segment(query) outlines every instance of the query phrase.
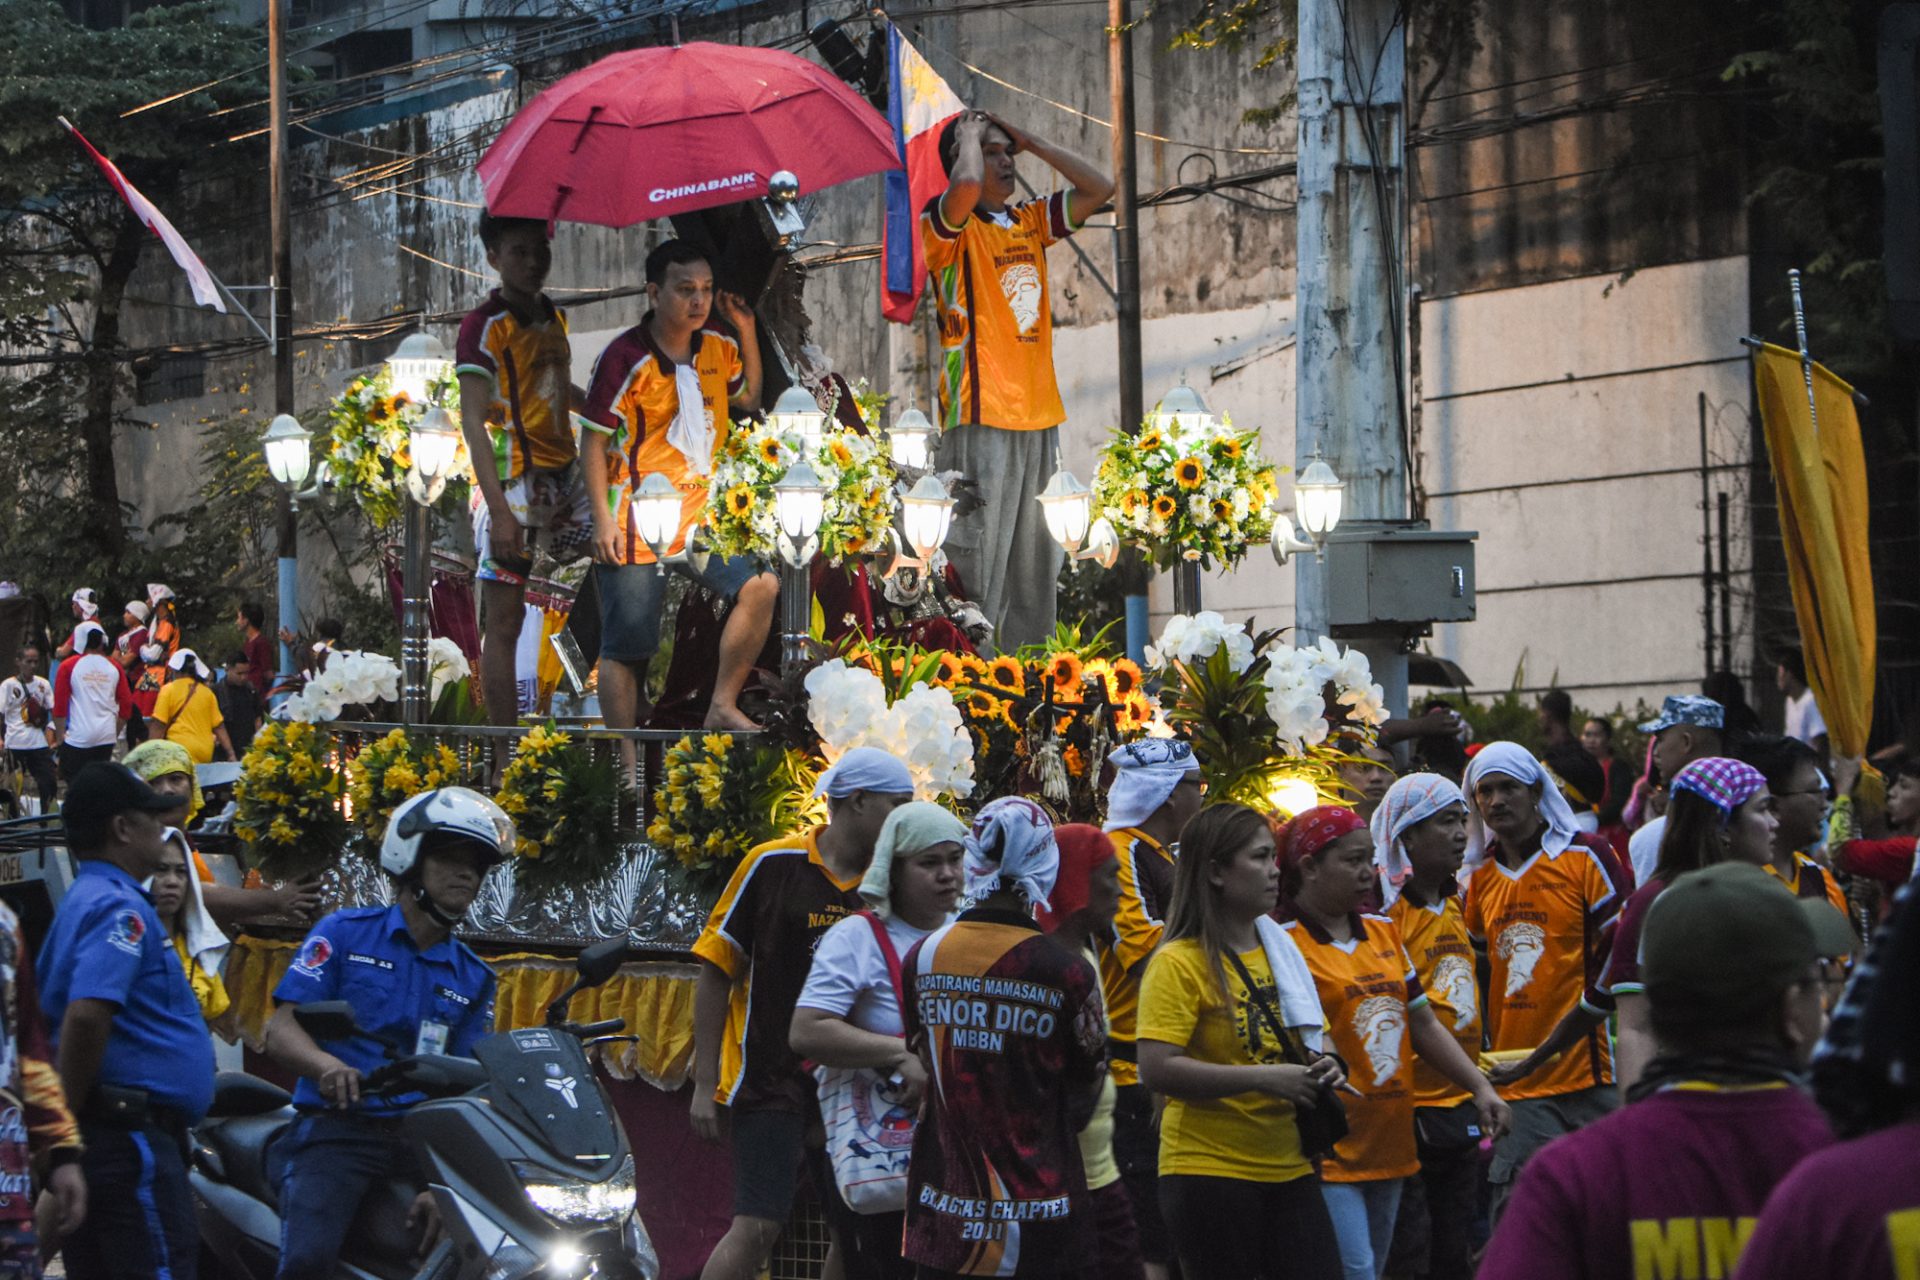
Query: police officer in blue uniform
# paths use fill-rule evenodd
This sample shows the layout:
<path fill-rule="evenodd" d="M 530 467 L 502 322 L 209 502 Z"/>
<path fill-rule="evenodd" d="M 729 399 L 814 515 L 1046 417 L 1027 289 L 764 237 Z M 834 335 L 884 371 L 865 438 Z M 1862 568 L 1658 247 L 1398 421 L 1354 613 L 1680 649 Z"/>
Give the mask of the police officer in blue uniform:
<path fill-rule="evenodd" d="M 197 1234 L 186 1161 L 190 1127 L 204 1116 L 213 1094 L 214 1061 L 210 1037 L 186 974 L 142 885 L 161 867 L 167 845 L 160 815 L 177 806 L 120 764 L 95 761 L 74 775 L 62 814 L 68 850 L 77 863 L 75 883 L 58 908 L 37 962 L 42 1010 L 53 1033 L 56 1063 L 66 1095 L 78 1113 L 85 1150 L 81 1161 L 91 1200 L 83 1226 L 65 1245 L 66 1272 L 76 1280 L 159 1276 L 194 1280 L 197 1257 Z"/>
<path fill-rule="evenodd" d="M 301 1114 L 271 1145 L 266 1158 L 277 1183 L 282 1224 L 280 1280 L 323 1280 L 330 1276 L 357 1209 L 377 1181 L 414 1166 L 400 1131 L 400 1118 L 422 1095 L 362 1095 L 362 1079 L 396 1054 L 435 1053 L 469 1056 L 476 1041 L 492 1030 L 495 975 L 452 931 L 472 904 L 487 870 L 514 846 L 514 824 L 494 802 L 466 787 L 427 791 L 404 802 L 390 818 L 380 853 L 382 867 L 395 881 L 395 906 L 336 911 L 312 928 L 274 994 L 278 1007 L 266 1031 L 267 1053 L 300 1078 L 293 1099 Z M 318 1043 L 293 1019 L 294 1006 L 328 999 L 350 1002 L 362 1035 Z M 438 1233 L 431 1197 L 423 1192 L 415 1201 L 408 1225 L 422 1230 L 422 1246 Z"/>

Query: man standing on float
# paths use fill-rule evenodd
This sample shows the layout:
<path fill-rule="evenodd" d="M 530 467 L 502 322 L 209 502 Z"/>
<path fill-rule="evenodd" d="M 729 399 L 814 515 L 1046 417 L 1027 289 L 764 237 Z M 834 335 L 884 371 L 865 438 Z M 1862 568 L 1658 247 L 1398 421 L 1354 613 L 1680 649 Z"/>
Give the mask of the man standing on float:
<path fill-rule="evenodd" d="M 994 646 L 1003 653 L 1049 637 L 1056 623 L 1055 591 L 1063 553 L 1049 536 L 1037 498 L 1058 463 L 1059 426 L 1065 417 L 1053 365 L 1046 248 L 1071 234 L 1112 195 L 1113 181 L 1090 162 L 981 112 L 968 110 L 947 123 L 938 145 L 949 188 L 923 210 L 920 227 L 942 335 L 939 399 L 943 432 L 937 463 L 940 470 L 957 470 L 978 483 L 983 504 L 953 520 L 945 551 L 994 628 Z M 1021 150 L 1036 155 L 1072 186 L 1015 205 L 1015 155 Z"/>

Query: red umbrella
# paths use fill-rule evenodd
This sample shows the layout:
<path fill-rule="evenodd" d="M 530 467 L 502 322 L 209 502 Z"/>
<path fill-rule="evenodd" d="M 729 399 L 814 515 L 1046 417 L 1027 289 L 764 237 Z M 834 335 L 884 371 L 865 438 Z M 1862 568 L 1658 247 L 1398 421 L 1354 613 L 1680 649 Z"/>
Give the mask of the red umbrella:
<path fill-rule="evenodd" d="M 791 170 L 804 194 L 900 165 L 886 119 L 832 73 L 797 56 L 775 50 L 694 42 L 681 46 L 645 48 L 612 55 L 553 84 L 519 112 L 477 165 L 490 211 L 498 215 L 619 226 L 766 195 L 772 174 Z"/>

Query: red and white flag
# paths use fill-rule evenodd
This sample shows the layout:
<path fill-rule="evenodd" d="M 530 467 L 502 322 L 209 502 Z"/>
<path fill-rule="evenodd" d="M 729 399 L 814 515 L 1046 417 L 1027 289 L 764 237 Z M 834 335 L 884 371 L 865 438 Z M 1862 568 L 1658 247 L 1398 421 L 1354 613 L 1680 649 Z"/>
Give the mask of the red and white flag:
<path fill-rule="evenodd" d="M 141 222 L 161 238 L 175 261 L 188 277 L 195 302 L 225 314 L 227 308 L 211 273 L 166 217 L 130 184 L 114 164 L 103 155 L 63 116 L 58 120 L 94 160 L 115 190 L 134 212 Z"/>

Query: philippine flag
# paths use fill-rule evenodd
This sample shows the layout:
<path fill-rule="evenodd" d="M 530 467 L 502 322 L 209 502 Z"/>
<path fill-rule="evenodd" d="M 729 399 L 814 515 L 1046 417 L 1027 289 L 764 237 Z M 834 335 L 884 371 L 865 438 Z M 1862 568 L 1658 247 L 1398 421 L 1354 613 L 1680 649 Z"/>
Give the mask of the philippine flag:
<path fill-rule="evenodd" d="M 63 116 L 59 121 L 96 163 L 118 195 L 129 205 L 141 222 L 159 236 L 180 268 L 187 274 L 194 299 L 199 305 L 211 307 L 224 314 L 227 310 L 211 273 L 166 217 L 131 184 L 111 161 L 102 154 Z"/>
<path fill-rule="evenodd" d="M 885 173 L 886 209 L 884 228 L 883 314 L 898 323 L 910 323 L 925 282 L 925 257 L 918 224 L 921 210 L 948 185 L 938 154 L 938 140 L 945 123 L 964 110 L 964 104 L 891 22 L 886 29 L 889 74 L 888 117 L 903 168 Z"/>

